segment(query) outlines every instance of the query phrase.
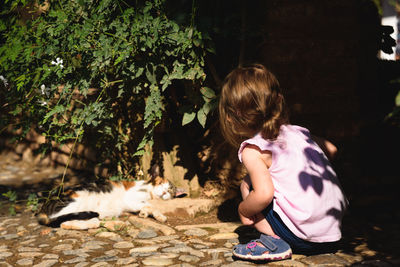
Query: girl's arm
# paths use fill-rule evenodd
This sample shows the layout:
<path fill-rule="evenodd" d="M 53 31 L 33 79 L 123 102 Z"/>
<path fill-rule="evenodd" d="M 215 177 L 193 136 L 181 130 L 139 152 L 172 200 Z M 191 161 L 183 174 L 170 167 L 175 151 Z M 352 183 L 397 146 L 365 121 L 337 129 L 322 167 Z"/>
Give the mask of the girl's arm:
<path fill-rule="evenodd" d="M 251 184 L 250 176 L 246 175 L 243 180 L 240 186 L 240 190 L 241 194 L 243 200 L 246 199 L 250 192 Z"/>
<path fill-rule="evenodd" d="M 267 165 L 271 158 L 271 153 L 267 151 L 260 152 L 262 151 L 256 146 L 252 145 L 247 145 L 242 152 L 242 161 L 248 172 L 251 182 L 253 189 L 248 195 L 240 204 L 238 210 L 239 214 L 247 218 L 250 218 L 259 213 L 269 205 L 273 199 L 274 189 L 272 181 Z"/>

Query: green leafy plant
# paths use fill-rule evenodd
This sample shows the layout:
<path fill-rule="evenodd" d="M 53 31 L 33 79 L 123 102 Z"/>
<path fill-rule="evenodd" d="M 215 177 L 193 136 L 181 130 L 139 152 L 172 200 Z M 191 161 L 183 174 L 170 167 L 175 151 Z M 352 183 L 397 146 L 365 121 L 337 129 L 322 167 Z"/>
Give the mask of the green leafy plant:
<path fill-rule="evenodd" d="M 11 190 L 7 191 L 7 192 L 2 194 L 2 196 L 6 197 L 8 199 L 9 203 L 9 214 L 13 216 L 14 215 L 16 215 L 16 209 L 15 209 L 17 198 L 17 193 L 15 191 Z"/>
<path fill-rule="evenodd" d="M 54 145 L 83 142 L 96 148 L 99 153 L 96 164 L 102 165 L 108 158 L 108 164 L 117 172 L 128 175 L 135 171 L 135 162 L 142 155 L 147 144 L 152 145 L 155 127 L 160 124 L 164 116 L 171 87 L 174 82 L 180 82 L 185 88 L 185 96 L 179 96 L 178 105 L 183 125 L 196 120 L 205 128 L 207 116 L 216 106 L 216 96 L 213 90 L 205 85 L 206 77 L 204 69 L 206 54 L 213 51 L 210 39 L 206 32 L 200 32 L 194 24 L 194 10 L 190 20 L 178 23 L 170 18 L 164 0 L 144 1 L 102 0 L 48 1 L 5 0 L 0 13 L 0 95 L 1 101 L 0 130 L 11 126 L 24 134 L 33 128 L 47 139 L 43 147 L 44 151 L 51 150 Z"/>
<path fill-rule="evenodd" d="M 39 204 L 39 200 L 38 196 L 34 193 L 30 193 L 32 194 L 29 194 L 26 204 L 27 208 L 31 210 L 32 212 L 36 212 L 38 210 Z"/>

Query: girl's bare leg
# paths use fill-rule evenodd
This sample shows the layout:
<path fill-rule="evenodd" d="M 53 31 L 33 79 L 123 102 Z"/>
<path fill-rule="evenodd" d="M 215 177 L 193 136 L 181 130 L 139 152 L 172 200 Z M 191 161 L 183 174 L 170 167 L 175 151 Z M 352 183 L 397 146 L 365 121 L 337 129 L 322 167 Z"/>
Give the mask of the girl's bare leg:
<path fill-rule="evenodd" d="M 257 215 L 257 222 L 253 225 L 257 230 L 258 231 L 264 234 L 269 235 L 275 237 L 277 236 L 274 232 L 272 228 L 269 223 L 261 213 Z"/>
<path fill-rule="evenodd" d="M 256 228 L 256 230 L 267 235 L 273 236 L 275 237 L 277 236 L 274 232 L 270 225 L 262 213 L 260 213 L 255 216 L 256 218 L 255 217 L 256 224 L 255 222 L 252 226 Z M 241 192 L 243 200 L 244 199 L 246 199 L 250 192 L 251 182 L 249 175 L 246 175 L 243 180 L 240 187 Z"/>

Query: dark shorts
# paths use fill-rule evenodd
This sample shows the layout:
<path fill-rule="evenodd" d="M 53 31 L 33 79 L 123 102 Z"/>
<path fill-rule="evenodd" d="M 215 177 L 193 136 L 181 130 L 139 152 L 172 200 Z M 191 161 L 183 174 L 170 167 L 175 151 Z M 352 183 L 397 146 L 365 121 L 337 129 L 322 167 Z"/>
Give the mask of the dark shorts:
<path fill-rule="evenodd" d="M 333 252 L 337 250 L 337 242 L 332 242 L 320 243 L 310 242 L 302 239 L 293 234 L 287 227 L 283 222 L 279 216 L 273 209 L 273 205 L 272 203 L 262 212 L 266 219 L 269 223 L 276 235 L 277 235 L 288 243 L 294 253 L 308 255 L 325 253 L 329 253 Z"/>

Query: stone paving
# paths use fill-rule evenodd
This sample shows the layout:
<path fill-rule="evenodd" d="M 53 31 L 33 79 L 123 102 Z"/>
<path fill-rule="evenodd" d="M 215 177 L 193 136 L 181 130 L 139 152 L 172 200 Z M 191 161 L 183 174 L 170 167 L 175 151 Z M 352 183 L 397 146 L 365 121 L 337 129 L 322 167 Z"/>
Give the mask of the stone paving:
<path fill-rule="evenodd" d="M 239 235 L 234 231 L 241 226 L 237 223 L 225 223 L 170 226 L 158 223 L 151 219 L 143 219 L 133 215 L 124 215 L 117 219 L 105 220 L 102 228 L 79 231 L 45 227 L 37 224 L 33 216 L 27 213 L 10 216 L 0 217 L 0 266 L 74 266 L 78 267 L 87 266 L 227 266 L 254 266 L 260 263 L 249 262 L 233 259 L 231 251 L 232 247 L 239 242 Z M 396 262 L 370 261 L 365 261 L 361 255 L 338 252 L 334 254 L 326 254 L 313 256 L 293 255 L 292 259 L 276 262 L 261 262 L 266 266 L 348 266 L 352 265 L 369 266 L 394 266 Z"/>
<path fill-rule="evenodd" d="M 19 208 L 16 216 L 7 215 L 2 206 L 0 211 L 0 266 L 158 266 L 254 266 L 258 265 L 265 266 L 400 266 L 400 258 L 396 248 L 398 239 L 394 239 L 394 254 L 384 256 L 370 248 L 370 243 L 361 237 L 347 238 L 346 243 L 354 245 L 344 247 L 336 253 L 311 256 L 295 255 L 289 260 L 273 262 L 256 262 L 244 261 L 233 258 L 231 251 L 233 246 L 240 241 L 247 240 L 258 236 L 251 228 L 242 227 L 238 222 L 229 222 L 213 221 L 209 223 L 198 223 L 194 218 L 192 224 L 187 218 L 180 223 L 177 218 L 162 224 L 150 218 L 143 219 L 131 214 L 125 214 L 119 218 L 110 218 L 103 221 L 100 228 L 79 231 L 45 227 L 37 224 L 32 212 Z M 0 155 L 0 189 L 0 193 L 8 189 L 15 179 L 26 179 L 19 184 L 27 183 L 29 177 L 36 182 L 45 177 L 55 179 L 60 176 L 62 170 L 58 169 L 40 168 L 18 161 Z M 353 232 L 362 227 L 363 222 L 355 220 L 350 222 Z M 394 233 L 398 234 L 398 225 L 392 225 L 392 231 L 382 238 L 387 239 Z M 24 190 L 38 192 L 32 183 L 22 187 Z"/>

